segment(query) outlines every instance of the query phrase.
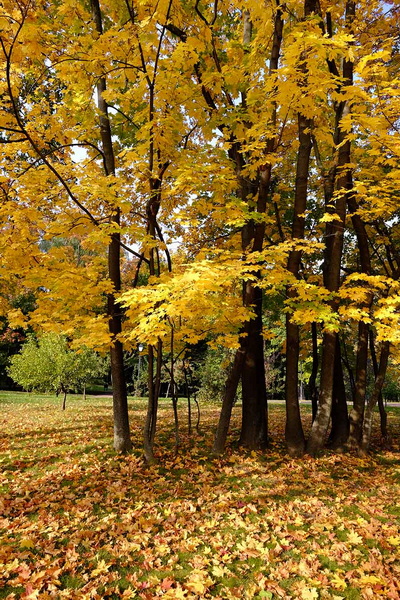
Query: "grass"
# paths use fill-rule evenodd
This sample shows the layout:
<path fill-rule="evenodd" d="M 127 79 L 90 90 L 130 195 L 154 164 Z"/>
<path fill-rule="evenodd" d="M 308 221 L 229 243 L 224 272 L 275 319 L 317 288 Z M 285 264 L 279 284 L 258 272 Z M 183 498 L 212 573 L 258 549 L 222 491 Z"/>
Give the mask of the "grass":
<path fill-rule="evenodd" d="M 283 442 L 284 410 L 282 403 L 270 406 L 271 447 L 264 453 L 240 452 L 235 444 L 238 434 L 240 406 L 235 407 L 231 435 L 226 456 L 215 461 L 208 458 L 219 406 L 211 404 L 203 406 L 200 432 L 188 437 L 186 423 L 186 401 L 180 402 L 181 447 L 175 456 L 171 401 L 161 401 L 156 466 L 149 468 L 142 462 L 141 437 L 146 401 L 131 398 L 130 409 L 134 451 L 128 456 L 116 456 L 112 449 L 112 419 L 111 398 L 93 395 L 84 402 L 80 396 L 69 396 L 66 411 L 60 411 L 60 400 L 53 396 L 0 392 L 1 429 L 0 445 L 0 599 L 88 599 L 137 598 L 195 599 L 268 598 L 272 599 L 399 598 L 399 491 L 399 409 L 388 408 L 394 445 L 392 452 L 380 452 L 378 432 L 374 431 L 373 453 L 367 458 L 327 453 L 318 459 L 291 460 L 286 456 Z M 309 408 L 302 406 L 306 428 L 310 422 Z"/>

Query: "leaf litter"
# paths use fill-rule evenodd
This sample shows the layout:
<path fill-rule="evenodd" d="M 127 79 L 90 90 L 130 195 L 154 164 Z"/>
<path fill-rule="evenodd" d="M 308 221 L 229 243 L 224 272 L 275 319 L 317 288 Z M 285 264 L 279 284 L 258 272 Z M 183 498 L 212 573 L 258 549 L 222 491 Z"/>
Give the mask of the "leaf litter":
<path fill-rule="evenodd" d="M 159 428 L 158 464 L 150 468 L 144 464 L 140 447 L 144 402 L 135 402 L 132 412 L 134 452 L 127 456 L 116 456 L 111 449 L 112 420 L 109 399 L 92 398 L 85 403 L 74 397 L 63 415 L 48 398 L 40 402 L 2 403 L 0 498 L 0 598 L 13 599 L 151 599 L 160 597 L 174 599 L 263 599 L 398 599 L 400 595 L 399 470 L 398 437 L 391 452 L 375 452 L 367 458 L 327 453 L 320 458 L 288 459 L 282 446 L 283 406 L 272 406 L 270 416 L 272 443 L 265 453 L 243 452 L 230 442 L 226 456 L 212 461 L 208 456 L 219 405 L 203 406 L 201 433 L 187 437 L 182 413 L 182 446 L 175 457 L 169 406 L 162 407 Z M 390 418 L 398 433 L 400 416 L 397 412 Z"/>

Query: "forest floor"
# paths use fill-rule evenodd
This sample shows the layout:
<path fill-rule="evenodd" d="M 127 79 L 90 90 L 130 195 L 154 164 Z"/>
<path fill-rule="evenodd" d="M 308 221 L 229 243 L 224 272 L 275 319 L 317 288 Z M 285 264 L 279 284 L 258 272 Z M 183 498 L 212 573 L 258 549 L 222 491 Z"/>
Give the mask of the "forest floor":
<path fill-rule="evenodd" d="M 235 407 L 232 436 L 225 458 L 211 460 L 209 454 L 218 413 L 218 404 L 202 405 L 200 430 L 188 437 L 186 403 L 181 400 L 181 445 L 175 457 L 171 402 L 162 400 L 156 450 L 158 463 L 150 469 L 144 465 L 140 448 L 145 405 L 144 400 L 131 401 L 131 426 L 135 450 L 128 456 L 117 456 L 112 450 L 112 412 L 109 398 L 88 397 L 85 403 L 76 395 L 69 398 L 66 411 L 60 411 L 60 401 L 51 396 L 0 393 L 0 598 L 93 600 L 132 599 L 278 599 L 400 599 L 400 493 L 400 408 L 388 408 L 393 444 L 392 451 L 380 451 L 378 431 L 374 434 L 373 454 L 366 458 L 325 452 L 320 458 L 288 459 L 283 442 L 284 406 L 270 405 L 271 446 L 265 453 L 241 452 L 233 442 L 237 438 L 240 407 Z M 309 407 L 302 407 L 306 429 L 310 424 Z"/>

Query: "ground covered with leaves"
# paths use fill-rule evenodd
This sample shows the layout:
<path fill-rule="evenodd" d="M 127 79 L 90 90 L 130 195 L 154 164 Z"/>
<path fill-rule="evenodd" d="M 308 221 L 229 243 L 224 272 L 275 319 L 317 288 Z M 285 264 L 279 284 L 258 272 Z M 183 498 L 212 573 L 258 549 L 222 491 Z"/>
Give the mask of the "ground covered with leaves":
<path fill-rule="evenodd" d="M 188 437 L 182 400 L 182 445 L 176 457 L 174 453 L 174 437 L 169 400 L 161 408 L 156 467 L 145 467 L 140 449 L 144 402 L 132 402 L 132 430 L 136 449 L 130 456 L 116 456 L 112 451 L 111 399 L 107 398 L 70 399 L 66 412 L 61 411 L 55 398 L 3 393 L 0 397 L 1 418 L 0 575 L 0 598 L 81 599 L 207 599 L 338 599 L 400 598 L 400 567 L 399 500 L 400 470 L 399 439 L 400 409 L 389 409 L 394 443 L 392 452 L 375 451 L 367 459 L 327 453 L 318 459 L 289 460 L 283 447 L 284 406 L 275 404 L 270 409 L 271 448 L 264 453 L 242 453 L 232 443 L 224 459 L 212 460 L 208 457 L 219 406 L 203 406 L 200 432 Z"/>

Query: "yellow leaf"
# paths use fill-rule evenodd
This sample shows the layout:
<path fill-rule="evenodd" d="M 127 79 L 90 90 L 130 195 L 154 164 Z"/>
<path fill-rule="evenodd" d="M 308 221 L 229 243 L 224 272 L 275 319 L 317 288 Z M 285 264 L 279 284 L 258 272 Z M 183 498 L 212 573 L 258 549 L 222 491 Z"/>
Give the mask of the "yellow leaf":
<path fill-rule="evenodd" d="M 301 596 L 302 600 L 317 600 L 319 595 L 318 594 L 317 589 L 314 587 L 310 588 L 306 588 L 302 589 L 301 594 Z"/>
<path fill-rule="evenodd" d="M 400 544 L 400 536 L 394 537 L 392 536 L 387 539 L 389 540 L 387 540 L 389 544 L 395 546 L 399 546 Z"/>
<path fill-rule="evenodd" d="M 347 537 L 347 541 L 352 544 L 360 544 L 363 542 L 363 538 L 356 533 L 355 531 L 351 531 L 348 535 Z"/>
<path fill-rule="evenodd" d="M 25 324 L 27 319 L 20 309 L 14 309 L 16 310 L 11 310 L 8 314 L 8 318 L 10 326 L 13 328 L 23 327 Z"/>
<path fill-rule="evenodd" d="M 186 598 L 186 591 L 185 591 L 180 587 L 176 587 L 178 588 L 172 588 L 168 590 L 164 593 L 162 597 L 165 599 L 166 598 L 172 600 L 182 600 Z"/>
<path fill-rule="evenodd" d="M 336 573 L 334 573 L 330 580 L 330 584 L 335 588 L 341 590 L 342 590 L 346 589 L 347 585 L 344 579 L 343 579 Z"/>
<path fill-rule="evenodd" d="M 364 585 L 373 584 L 371 585 L 379 584 L 383 585 L 384 581 L 378 577 L 377 577 L 373 575 L 368 575 L 360 578 L 359 583 L 360 581 L 360 584 Z"/>
<path fill-rule="evenodd" d="M 320 223 L 329 222 L 337 220 L 340 221 L 340 217 L 335 213 L 325 213 L 320 219 L 319 221 Z"/>
<path fill-rule="evenodd" d="M 97 565 L 97 568 L 93 569 L 90 576 L 95 577 L 99 575 L 108 571 L 110 565 L 107 565 L 105 561 L 104 560 L 100 560 Z"/>
<path fill-rule="evenodd" d="M 35 546 L 34 542 L 32 540 L 25 538 L 27 539 L 22 539 L 20 543 L 20 548 L 25 549 L 33 549 Z"/>
<path fill-rule="evenodd" d="M 185 581 L 185 587 L 190 591 L 197 594 L 202 597 L 207 590 L 208 586 L 212 584 L 213 582 L 206 571 L 194 570 L 187 581 Z"/>
<path fill-rule="evenodd" d="M 215 565 L 212 569 L 212 574 L 217 577 L 223 577 L 225 573 L 225 568 L 218 565 Z"/>

